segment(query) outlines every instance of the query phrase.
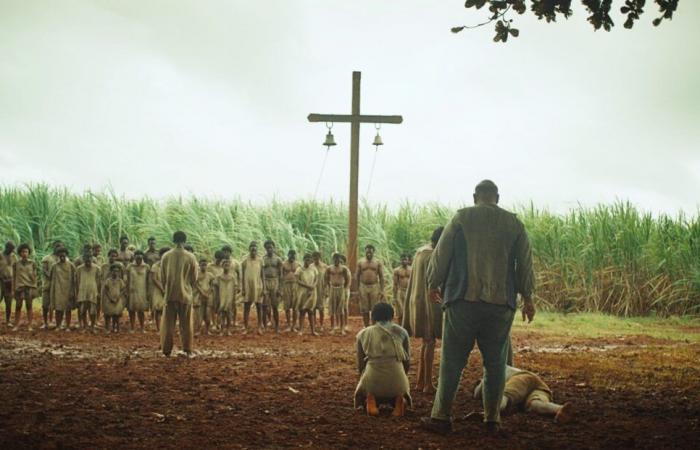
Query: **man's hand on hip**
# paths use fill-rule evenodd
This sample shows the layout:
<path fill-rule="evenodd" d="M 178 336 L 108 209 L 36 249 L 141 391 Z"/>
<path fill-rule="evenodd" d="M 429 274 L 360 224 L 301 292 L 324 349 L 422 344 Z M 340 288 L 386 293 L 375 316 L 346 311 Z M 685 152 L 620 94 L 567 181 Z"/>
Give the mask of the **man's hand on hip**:
<path fill-rule="evenodd" d="M 531 298 L 523 298 L 522 315 L 522 320 L 525 321 L 527 317 L 528 323 L 533 322 L 536 310 L 534 303 Z"/>

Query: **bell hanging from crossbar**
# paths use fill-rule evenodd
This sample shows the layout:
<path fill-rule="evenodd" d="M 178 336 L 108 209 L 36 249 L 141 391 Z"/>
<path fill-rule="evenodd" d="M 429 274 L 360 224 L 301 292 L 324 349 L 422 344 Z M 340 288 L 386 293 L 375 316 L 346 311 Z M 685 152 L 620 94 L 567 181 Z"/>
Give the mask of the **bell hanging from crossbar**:
<path fill-rule="evenodd" d="M 383 141 L 378 131 L 374 138 L 373 145 L 376 147 L 383 145 Z"/>
<path fill-rule="evenodd" d="M 331 146 L 335 146 L 336 144 L 335 139 L 334 141 L 334 136 L 330 130 L 329 128 L 329 130 L 324 141 L 323 145 L 327 147 L 328 150 Z"/>

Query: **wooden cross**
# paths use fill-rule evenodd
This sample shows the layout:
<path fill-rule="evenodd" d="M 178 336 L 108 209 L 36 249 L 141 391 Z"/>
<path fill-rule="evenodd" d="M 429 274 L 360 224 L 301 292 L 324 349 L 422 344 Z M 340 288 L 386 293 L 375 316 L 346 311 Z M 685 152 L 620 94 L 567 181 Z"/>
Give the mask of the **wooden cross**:
<path fill-rule="evenodd" d="M 361 72 L 354 70 L 352 81 L 352 107 L 350 115 L 323 114 L 309 114 L 308 118 L 309 122 L 351 123 L 350 183 L 348 242 L 347 257 L 348 266 L 352 272 L 356 270 L 358 245 L 357 241 L 358 211 L 358 188 L 360 123 L 367 123 L 380 124 L 384 123 L 393 124 L 400 124 L 403 120 L 402 116 L 364 115 L 360 115 L 360 90 Z"/>

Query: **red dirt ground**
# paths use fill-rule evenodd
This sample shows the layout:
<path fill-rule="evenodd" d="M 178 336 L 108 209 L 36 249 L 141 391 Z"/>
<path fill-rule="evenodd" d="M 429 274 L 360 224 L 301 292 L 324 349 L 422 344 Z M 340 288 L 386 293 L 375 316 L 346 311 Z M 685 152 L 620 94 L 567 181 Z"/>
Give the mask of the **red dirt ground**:
<path fill-rule="evenodd" d="M 353 350 L 354 332 L 347 336 L 245 335 L 200 337 L 196 339 L 197 358 L 161 357 L 156 334 L 87 335 L 75 332 L 9 332 L 0 328 L 0 449 L 30 448 L 51 449 L 90 448 L 347 448 L 697 448 L 700 441 L 700 345 L 640 338 L 593 340 L 560 338 L 515 331 L 516 365 L 538 372 L 555 392 L 555 401 L 575 401 L 578 417 L 576 422 L 560 426 L 545 418 L 520 413 L 504 417 L 505 436 L 494 438 L 486 436 L 480 423 L 457 421 L 454 435 L 443 437 L 420 430 L 418 423 L 430 411 L 432 396 L 414 392 L 414 407 L 404 419 L 370 418 L 352 408 L 352 396 L 357 379 Z M 456 417 L 481 407 L 469 394 L 481 371 L 476 351 L 465 374 L 455 407 Z M 357 331 L 360 322 L 354 319 L 351 326 Z M 420 342 L 413 341 L 414 357 Z M 408 376 L 415 381 L 414 366 Z"/>

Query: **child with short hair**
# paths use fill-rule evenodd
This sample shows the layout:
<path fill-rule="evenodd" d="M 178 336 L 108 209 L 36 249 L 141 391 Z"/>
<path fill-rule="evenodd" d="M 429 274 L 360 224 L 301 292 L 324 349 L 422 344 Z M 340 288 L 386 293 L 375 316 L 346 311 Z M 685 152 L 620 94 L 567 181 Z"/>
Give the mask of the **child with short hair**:
<path fill-rule="evenodd" d="M 152 286 L 153 286 L 151 294 L 151 304 L 153 320 L 155 322 L 156 330 L 160 332 L 160 322 L 165 304 L 164 291 L 164 287 L 162 283 L 161 272 L 161 260 L 164 254 L 171 249 L 168 247 L 164 247 L 159 250 L 159 258 L 151 267 L 149 276 Z"/>
<path fill-rule="evenodd" d="M 62 247 L 57 250 L 58 262 L 51 267 L 49 291 L 51 306 L 54 308 L 56 316 L 56 330 L 70 331 L 71 313 L 75 306 L 75 267 L 67 258 L 67 252 L 66 248 Z M 65 323 L 62 322 L 65 316 Z"/>
<path fill-rule="evenodd" d="M 128 293 L 127 306 L 129 314 L 130 328 L 130 334 L 135 331 L 136 316 L 138 318 L 141 333 L 145 332 L 144 323 L 145 325 L 145 313 L 148 309 L 147 290 L 147 281 L 150 268 L 144 261 L 144 253 L 140 250 L 134 251 L 134 262 L 128 265 L 127 270 L 127 279 Z"/>
<path fill-rule="evenodd" d="M 101 272 L 90 253 L 86 253 L 83 257 L 84 263 L 76 269 L 76 278 L 78 310 L 80 326 L 83 331 L 88 330 L 88 317 L 90 321 L 90 329 L 94 334 L 97 312 L 97 306 L 99 301 L 101 278 Z"/>
<path fill-rule="evenodd" d="M 109 277 L 103 282 L 101 294 L 102 306 L 105 318 L 105 328 L 107 332 L 119 333 L 120 329 L 120 320 L 124 307 L 124 301 L 126 284 L 122 278 L 120 265 L 115 262 L 109 267 Z"/>
<path fill-rule="evenodd" d="M 209 311 L 208 306 L 212 296 L 212 278 L 211 273 L 207 271 L 207 258 L 201 258 L 199 262 L 200 269 L 195 287 L 193 299 L 193 313 L 195 335 L 198 335 L 203 321 L 205 322 L 206 332 L 208 334 L 210 322 Z"/>
<path fill-rule="evenodd" d="M 24 303 L 27 313 L 28 331 L 32 331 L 33 313 L 32 303 L 36 296 L 37 286 L 37 266 L 35 262 L 29 258 L 31 250 L 28 244 L 24 243 L 19 246 L 18 251 L 20 257 L 19 261 L 14 262 L 12 266 L 13 277 L 12 282 L 14 289 L 14 297 L 16 302 L 14 331 L 18 331 L 20 324 L 22 303 Z"/>
<path fill-rule="evenodd" d="M 235 322 L 237 313 L 236 300 L 239 290 L 239 284 L 238 273 L 231 270 L 231 262 L 228 258 L 223 261 L 223 273 L 216 278 L 215 283 L 216 295 L 218 299 L 219 307 L 219 321 L 221 326 L 222 334 L 230 335 L 231 324 Z"/>

